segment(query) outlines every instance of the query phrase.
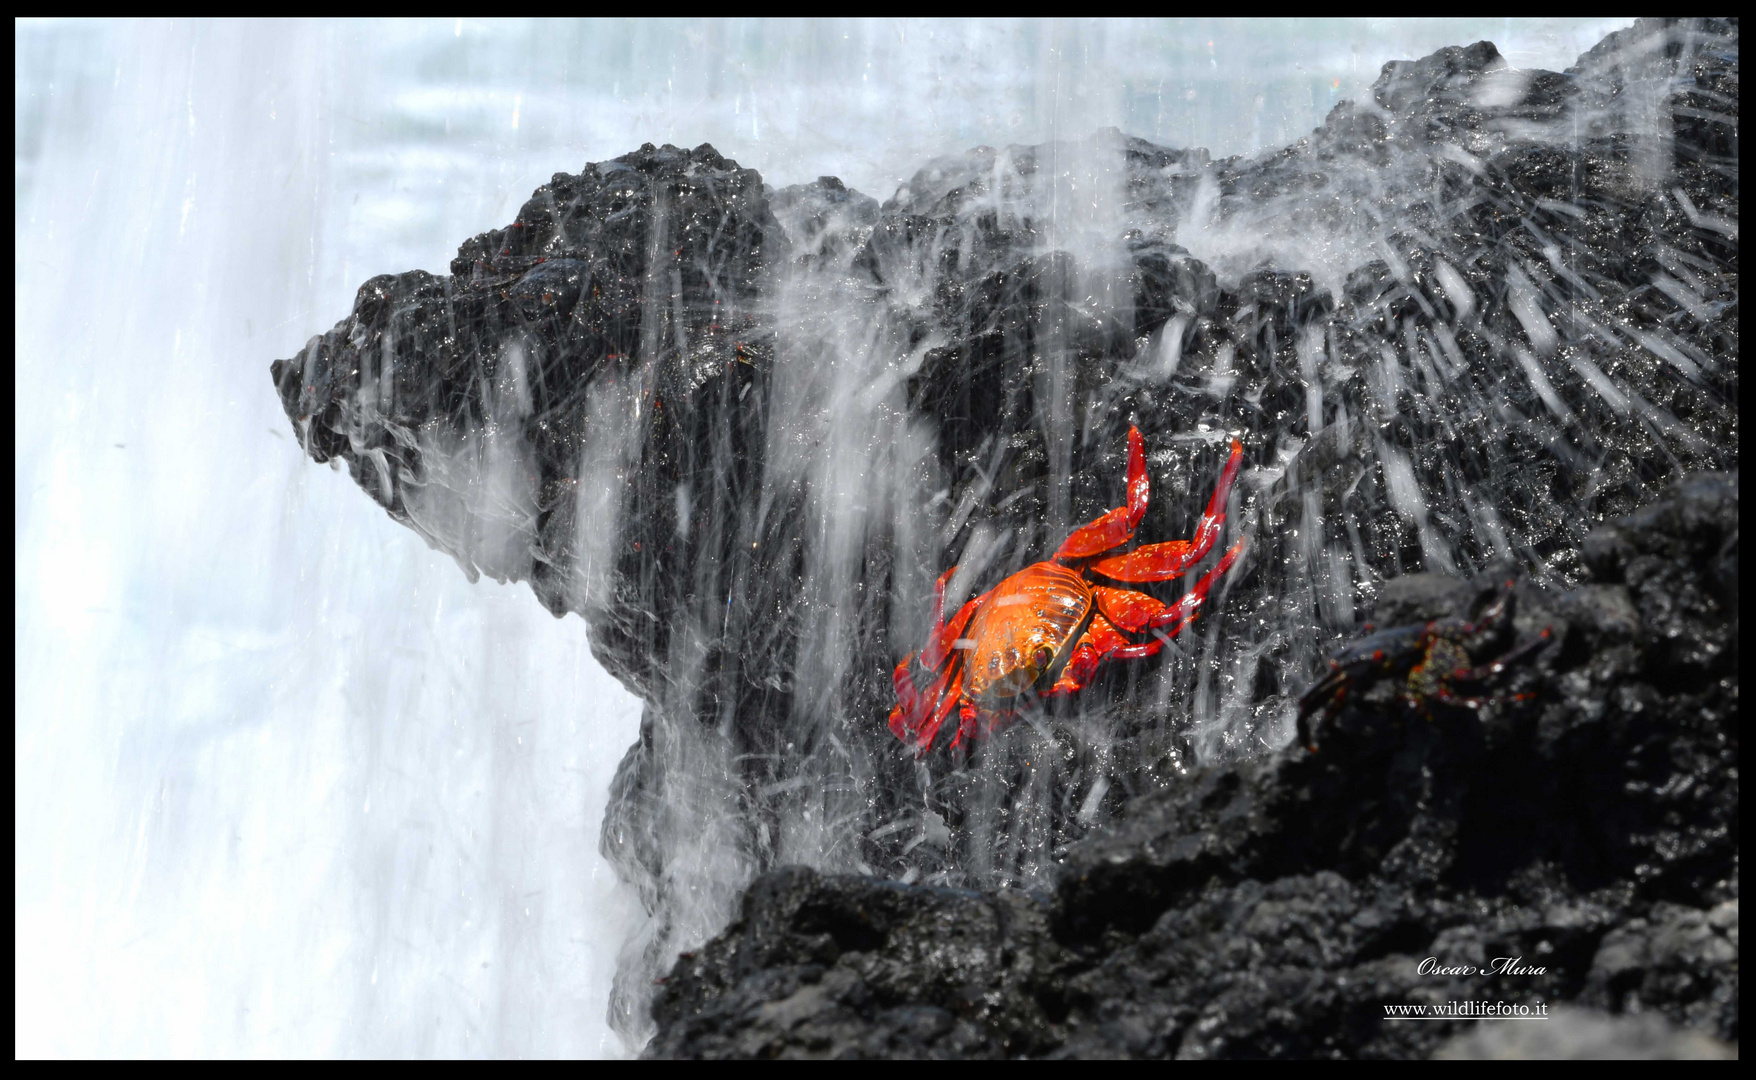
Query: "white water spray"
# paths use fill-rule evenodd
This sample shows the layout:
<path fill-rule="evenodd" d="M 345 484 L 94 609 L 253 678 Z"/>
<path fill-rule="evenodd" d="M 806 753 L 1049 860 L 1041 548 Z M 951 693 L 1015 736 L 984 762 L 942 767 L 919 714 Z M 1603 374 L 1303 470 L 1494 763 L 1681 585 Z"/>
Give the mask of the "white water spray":
<path fill-rule="evenodd" d="M 1488 35 L 1520 66 L 1562 67 L 1605 29 L 1438 25 L 1399 33 L 1344 26 L 1265 39 L 1258 27 L 1168 24 L 481 25 L 26 24 L 16 37 L 16 1028 L 20 1055 L 596 1055 L 623 1050 L 603 1024 L 614 957 L 638 931 L 638 907 L 597 858 L 597 824 L 613 768 L 634 735 L 638 706 L 593 663 L 578 619 L 555 622 L 519 587 L 467 583 L 452 563 L 377 512 L 345 476 L 314 469 L 297 453 L 264 370 L 346 309 L 365 277 L 419 266 L 439 271 L 464 237 L 504 223 L 544 177 L 651 142 L 713 143 L 778 186 L 832 173 L 882 199 L 936 154 L 1083 138 L 1104 127 L 1222 155 L 1286 144 L 1319 122 L 1337 94 L 1360 98 L 1382 61 Z M 870 323 L 793 339 L 829 365 L 788 407 L 828 417 L 823 439 L 782 467 L 810 475 L 821 556 L 806 587 L 837 594 L 863 515 L 894 515 L 900 543 L 930 546 L 908 509 L 943 485 L 862 478 L 915 476 L 920 438 L 879 409 L 915 355 Z M 1047 192 L 1061 250 L 1081 250 L 1079 293 L 1101 294 L 1114 206 L 1100 170 Z M 776 841 L 782 852 L 823 862 L 850 811 L 826 788 L 815 816 Z M 695 939 L 727 910 L 736 876 L 712 872 Z M 671 747 L 682 775 L 724 775 L 708 747 Z M 1028 877 L 1017 830 L 996 863 Z M 481 459 L 502 490 L 517 477 L 489 449 Z M 821 629 L 826 658 L 846 644 L 833 617 Z M 944 826 L 922 817 L 919 842 L 939 843 Z M 1172 657 L 1166 687 L 1195 667 Z M 1165 375 L 1176 371 L 1178 342 L 1165 343 Z M 808 280 L 781 302 L 810 305 Z"/>

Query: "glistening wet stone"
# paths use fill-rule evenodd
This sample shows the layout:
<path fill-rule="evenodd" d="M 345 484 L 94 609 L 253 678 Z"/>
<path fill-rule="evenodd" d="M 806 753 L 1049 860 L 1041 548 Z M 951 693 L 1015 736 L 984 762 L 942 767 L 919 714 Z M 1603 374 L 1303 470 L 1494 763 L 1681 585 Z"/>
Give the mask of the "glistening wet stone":
<path fill-rule="evenodd" d="M 1618 583 L 1547 595 L 1526 586 L 1521 592 L 1530 622 L 1555 629 L 1555 641 L 1521 683 L 1536 700 L 1427 714 L 1392 703 L 1346 705 L 1318 730 L 1318 744 L 1194 772 L 1185 781 L 1129 804 L 1123 819 L 1066 855 L 1053 894 L 974 893 L 824 875 L 796 867 L 772 872 L 750 889 L 740 920 L 672 970 L 656 1009 L 654 1056 L 1420 1057 L 1487 1022 L 1386 1020 L 1384 1006 L 1479 1001 L 1645 1013 L 1734 1044 L 1739 1036 L 1736 477 L 1694 476 L 1637 515 L 1594 533 L 1594 549 L 1667 550 L 1670 584 L 1698 604 L 1680 636 L 1685 657 L 1715 656 L 1685 689 L 1667 608 L 1602 602 Z M 1494 581 L 1449 590 L 1459 601 L 1442 615 L 1465 617 L 1472 592 L 1493 591 Z"/>

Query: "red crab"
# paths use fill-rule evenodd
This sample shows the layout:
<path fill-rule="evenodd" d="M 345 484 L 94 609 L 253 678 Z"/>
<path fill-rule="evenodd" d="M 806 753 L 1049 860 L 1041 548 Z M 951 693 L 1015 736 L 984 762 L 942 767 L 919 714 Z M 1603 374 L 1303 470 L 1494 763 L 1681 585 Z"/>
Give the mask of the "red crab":
<path fill-rule="evenodd" d="M 1103 660 L 1149 658 L 1194 618 L 1213 584 L 1234 564 L 1244 544 L 1241 539 L 1177 602 L 1168 606 L 1143 592 L 1095 583 L 1094 577 L 1119 582 L 1156 582 L 1178 578 L 1210 552 L 1220 533 L 1230 489 L 1241 461 L 1242 446 L 1236 441 L 1192 540 L 1142 545 L 1127 553 L 1106 555 L 1130 541 L 1147 508 L 1149 492 L 1142 436 L 1130 427 L 1126 503 L 1074 531 L 1048 561 L 1031 564 L 965 604 L 948 622 L 942 622 L 945 590 L 955 565 L 936 582 L 932 633 L 925 647 L 896 665 L 894 682 L 898 703 L 888 718 L 892 732 L 924 754 L 954 708 L 961 717 L 950 745 L 990 732 L 1030 700 L 1066 696 L 1085 687 Z"/>

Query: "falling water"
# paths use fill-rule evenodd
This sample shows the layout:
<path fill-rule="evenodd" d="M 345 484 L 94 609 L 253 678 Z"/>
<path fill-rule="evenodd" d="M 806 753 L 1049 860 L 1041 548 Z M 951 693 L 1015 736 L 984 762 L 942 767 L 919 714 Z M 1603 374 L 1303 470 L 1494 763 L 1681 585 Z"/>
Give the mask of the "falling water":
<path fill-rule="evenodd" d="M 1402 31 L 1324 24 L 1266 37 L 1260 27 L 1206 24 L 481 25 L 449 21 L 417 27 L 25 25 L 18 34 L 18 1009 L 20 1053 L 605 1054 L 643 1039 L 645 990 L 676 954 L 722 928 L 752 874 L 783 862 L 951 885 L 1042 887 L 1061 847 L 1188 766 L 1283 744 L 1291 697 L 1394 573 L 1518 564 L 1542 582 L 1571 583 L 1581 530 L 1683 468 L 1736 466 L 1735 366 L 1701 350 L 1699 329 L 1724 311 L 1713 268 L 1673 246 L 1654 249 L 1648 293 L 1681 314 L 1667 329 L 1596 303 L 1585 214 L 1567 202 L 1524 209 L 1522 253 L 1493 281 L 1438 227 L 1465 214 L 1454 179 L 1486 167 L 1466 143 L 1445 166 L 1397 156 L 1260 192 L 1234 186 L 1351 98 L 1367 113 L 1382 62 L 1488 37 L 1514 62 L 1477 90 L 1485 107 L 1519 100 L 1527 68 L 1564 69 L 1610 26 L 1456 25 Z M 626 492 L 644 458 L 643 409 L 682 320 L 657 316 L 681 287 L 653 273 L 633 364 L 587 393 L 566 593 L 591 619 L 633 619 L 637 640 L 663 642 L 628 697 L 590 657 L 580 620 L 550 621 L 523 591 L 457 573 L 501 578 L 541 577 L 530 556 L 546 503 L 510 430 L 534 408 L 537 339 L 507 340 L 478 429 L 424 434 L 425 481 L 399 529 L 347 480 L 302 460 L 262 372 L 346 312 L 361 280 L 420 266 L 441 274 L 462 239 L 506 224 L 543 178 L 650 143 L 711 144 L 761 174 L 788 249 L 749 312 L 770 330 L 760 476 L 737 477 L 744 451 L 703 442 L 692 476 L 659 492 L 674 543 L 706 551 L 735 520 L 760 554 L 785 545 L 798 576 L 719 587 L 698 560 L 693 606 L 631 614 L 614 606 Z M 953 601 L 990 587 L 1119 499 L 1124 428 L 1135 417 L 1153 431 L 1151 539 L 1188 536 L 1233 433 L 1251 440 L 1229 518 L 1250 552 L 1200 621 L 1152 664 L 1118 665 L 1077 705 L 1029 713 L 965 759 L 908 757 L 882 729 L 890 665 L 923 640 L 932 581 L 954 562 Z M 920 405 L 984 390 L 946 360 L 993 307 L 966 288 L 1014 254 L 1039 319 L 995 355 L 1015 361 L 992 424 Z M 1666 184 L 1662 86 L 1632 78 L 1633 94 L 1558 118 L 1522 117 L 1518 137 L 1565 146 L 1608 131 L 1628 137 L 1637 198 Z M 1222 334 L 1206 312 L 1177 308 L 1137 341 L 1124 320 L 1141 260 L 1241 298 Z M 725 642 L 752 654 L 784 639 L 766 698 L 716 695 Z M 1673 211 L 1709 232 L 1737 227 L 1679 194 Z M 393 470 L 379 457 L 358 475 L 366 496 L 384 501 Z M 1349 304 L 1354 322 L 1271 316 Z M 397 393 L 387 380 L 353 399 L 369 415 Z M 780 591 L 794 598 L 770 619 L 752 601 Z"/>

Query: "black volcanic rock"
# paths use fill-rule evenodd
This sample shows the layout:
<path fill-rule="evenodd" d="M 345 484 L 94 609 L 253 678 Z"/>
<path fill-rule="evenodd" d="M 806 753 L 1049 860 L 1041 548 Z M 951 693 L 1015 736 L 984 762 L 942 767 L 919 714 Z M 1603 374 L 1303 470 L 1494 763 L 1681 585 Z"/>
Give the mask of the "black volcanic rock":
<path fill-rule="evenodd" d="M 1072 957 L 1047 935 L 1046 906 L 1029 896 L 910 886 L 858 877 L 826 877 L 796 866 L 765 875 L 745 895 L 741 917 L 724 935 L 679 960 L 654 1008 L 662 1033 L 648 1049 L 650 1056 L 733 1057 L 816 1056 L 994 1057 L 1039 1054 L 1057 1044 L 1056 1005 L 1041 999 L 1041 986 L 1063 974 Z"/>
<path fill-rule="evenodd" d="M 272 370 L 284 405 L 314 460 L 342 459 L 367 494 L 474 575 L 527 581 L 551 611 L 591 613 L 596 657 L 627 686 L 650 698 L 655 669 L 697 586 L 745 573 L 751 561 L 731 519 L 761 467 L 761 382 L 771 370 L 772 334 L 757 312 L 766 268 L 788 255 L 787 239 L 769 211 L 759 177 L 703 146 L 693 151 L 648 147 L 577 174 L 558 174 L 527 201 L 514 224 L 465 241 L 444 279 L 420 271 L 374 278 L 360 288 L 352 315 Z M 579 564 L 577 517 L 582 508 L 619 520 L 625 540 L 596 555 L 610 564 L 592 572 Z M 581 492 L 582 475 L 608 461 L 616 477 L 611 492 Z M 689 503 L 690 529 L 679 523 L 678 487 L 703 493 Z M 623 431 L 592 412 L 614 402 Z M 717 443 L 730 467 L 713 468 Z"/>
<path fill-rule="evenodd" d="M 764 870 L 801 861 L 822 871 L 958 889 L 1048 891 L 1080 841 L 1195 845 L 1124 856 L 1159 868 L 1117 878 L 1119 895 L 1065 885 L 1049 921 L 1088 967 L 1016 1033 L 1000 1038 L 926 1012 L 887 1019 L 901 1048 L 914 1024 L 973 1053 L 1088 1046 L 1100 1014 L 1116 1053 L 1401 1053 L 1377 1028 L 1321 1037 L 1274 1009 L 1235 1029 L 1127 997 L 1090 950 L 1147 968 L 1167 962 L 1151 928 L 1177 910 L 1203 922 L 1180 929 L 1219 950 L 1262 903 L 1305 910 L 1337 959 L 1319 972 L 1285 959 L 1286 980 L 1375 967 L 1406 925 L 1524 944 L 1495 914 L 1433 914 L 1411 897 L 1447 874 L 1484 875 L 1498 854 L 1562 877 L 1602 864 L 1574 942 L 1630 926 L 1624 956 L 1656 958 L 1593 977 L 1590 1004 L 1616 1010 L 1627 992 L 1696 1003 L 1684 978 L 1727 898 L 1700 893 L 1736 829 L 1703 773 L 1726 767 L 1703 734 L 1679 743 L 1557 719 L 1533 735 L 1511 720 L 1388 729 L 1344 716 L 1313 762 L 1286 757 L 1296 697 L 1374 607 L 1393 622 L 1468 609 L 1488 584 L 1519 575 L 1524 629 L 1542 612 L 1566 624 L 1567 694 L 1614 686 L 1603 716 L 1656 715 L 1696 694 L 1723 719 L 1723 668 L 1738 646 L 1713 603 L 1736 590 L 1736 557 L 1692 547 L 1690 520 L 1629 519 L 1680 478 L 1738 468 L 1737 23 L 1660 19 L 1612 35 L 1565 73 L 1512 71 L 1486 42 L 1387 67 L 1367 101 L 1341 103 L 1311 136 L 1281 150 L 1226 161 L 1105 131 L 1078 142 L 987 148 L 932 161 L 882 204 L 831 177 L 778 190 L 709 148 L 653 147 L 552 178 L 506 227 L 464 242 L 446 277 L 416 271 L 367 281 L 350 315 L 272 371 L 289 418 L 314 460 L 343 462 L 367 494 L 474 575 L 526 581 L 551 612 L 585 617 L 596 658 L 647 705 L 605 812 L 602 847 L 653 915 L 619 972 L 616 1024 L 643 1040 L 654 978 L 736 916 L 744 888 Z M 1144 432 L 1153 494 L 1138 539 L 1190 536 L 1232 436 L 1247 448 L 1224 539 L 1250 543 L 1195 625 L 1157 659 L 1107 665 L 1080 698 L 1034 712 L 969 752 L 913 759 L 885 729 L 895 663 L 925 640 L 932 582 L 955 563 L 953 590 L 972 596 L 1048 553 L 1070 529 L 1120 502 L 1128 425 Z M 1436 782 L 1410 788 L 1409 767 L 1536 767 L 1496 756 L 1502 744 L 1602 767 L 1603 789 L 1572 791 L 1609 815 L 1558 837 L 1509 810 L 1468 838 L 1446 832 L 1486 810 Z M 1241 1011 L 1273 981 L 1222 986 L 1166 969 L 1164 978 Z M 729 1026 L 719 1050 L 672 1031 L 689 1010 L 668 1012 L 662 1046 L 700 1054 L 755 1044 Z M 968 976 L 982 985 L 1020 986 L 1003 958 Z M 876 991 L 835 1023 L 905 1006 Z M 1383 931 L 1330 922 L 1357 909 L 1391 920 Z M 1217 805 L 1238 810 L 1220 829 L 1197 825 Z M 1384 895 L 1356 891 L 1379 861 Z M 1169 603 L 1178 585 L 1141 586 Z"/>
<path fill-rule="evenodd" d="M 1472 1001 L 1587 1005 L 1613 1013 L 1651 1013 L 1732 1043 L 1738 1038 L 1738 748 L 1736 642 L 1737 477 L 1694 476 L 1657 503 L 1592 535 L 1592 551 L 1667 551 L 1667 594 L 1691 609 L 1688 621 L 1613 582 L 1551 596 L 1521 585 L 1524 634 L 1553 627 L 1556 640 L 1520 677 L 1535 701 L 1420 713 L 1395 705 L 1349 704 L 1318 732 L 1319 746 L 1204 770 L 1128 806 L 1124 819 L 1067 853 L 1052 898 L 955 892 L 786 869 L 760 879 L 747 895 L 742 919 L 672 971 L 656 1010 L 662 1029 L 649 1054 L 692 1057 L 752 1056 L 1421 1057 L 1477 1022 L 1387 1021 L 1384 1006 Z M 1465 616 L 1497 584 L 1405 579 L 1403 593 L 1452 598 L 1442 615 Z M 1421 974 L 1426 957 L 1450 967 L 1492 968 L 1496 957 L 1522 958 L 1512 973 Z"/>
<path fill-rule="evenodd" d="M 1695 1030 L 1680 1028 L 1656 1014 L 1613 1017 L 1583 1009 L 1563 1007 L 1551 1010 L 1548 1023 L 1512 1023 L 1483 1025 L 1450 1041 L 1433 1056 L 1440 1060 L 1592 1060 L 1615 1061 L 1658 1060 L 1737 1060 L 1738 1048 Z"/>
<path fill-rule="evenodd" d="M 825 176 L 810 184 L 794 185 L 769 194 L 770 207 L 790 238 L 795 258 L 837 260 L 845 257 L 849 251 L 864 244 L 880 215 L 877 200 L 847 188 L 839 178 Z"/>

